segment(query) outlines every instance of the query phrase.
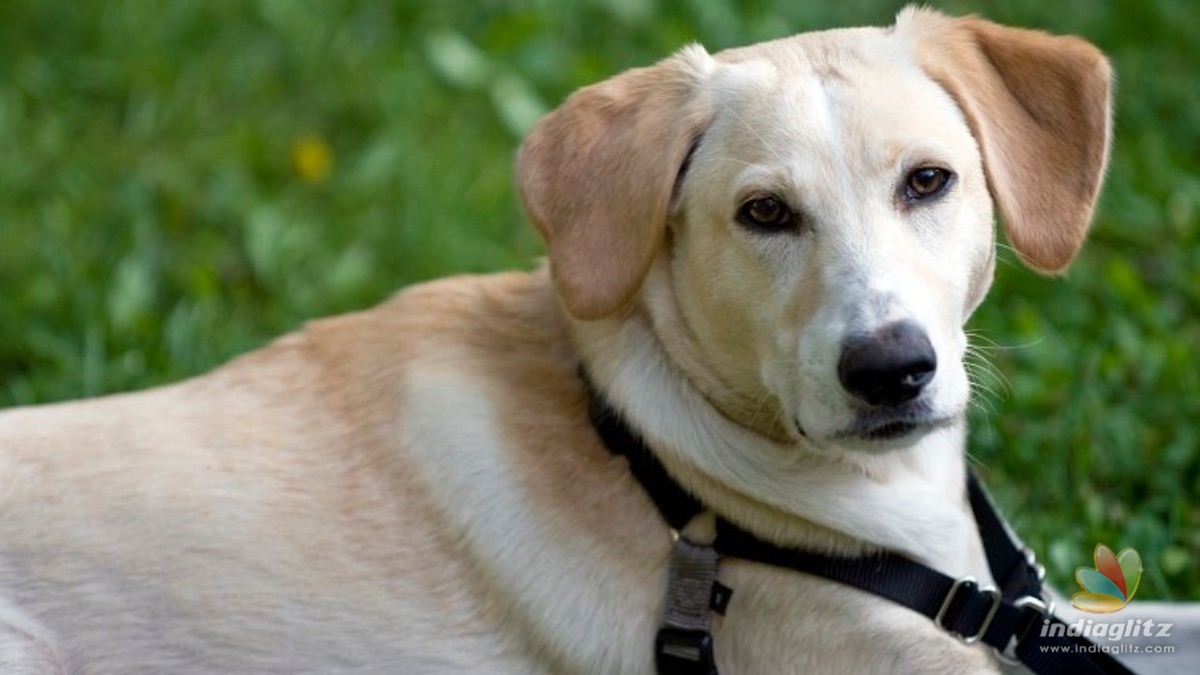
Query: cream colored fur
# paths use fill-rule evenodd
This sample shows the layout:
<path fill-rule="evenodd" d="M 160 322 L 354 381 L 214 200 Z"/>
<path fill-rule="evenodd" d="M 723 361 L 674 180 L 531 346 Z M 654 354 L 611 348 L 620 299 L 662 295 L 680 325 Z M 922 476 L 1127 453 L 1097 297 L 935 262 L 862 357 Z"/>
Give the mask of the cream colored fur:
<path fill-rule="evenodd" d="M 907 9 L 894 27 L 808 34 L 710 56 L 699 47 L 580 91 L 538 125 L 521 151 L 517 177 L 531 217 L 548 242 L 550 265 L 533 273 L 455 278 L 414 287 L 371 311 L 320 321 L 198 379 L 151 391 L 0 413 L 0 670 L 6 673 L 652 673 L 652 643 L 664 600 L 669 532 L 624 462 L 602 447 L 588 423 L 580 362 L 676 477 L 715 511 L 771 541 L 851 554 L 890 548 L 955 576 L 989 577 L 963 492 L 966 320 L 987 291 L 994 263 L 992 195 L 1021 257 L 1045 272 L 1064 268 L 1083 240 L 1107 157 L 1109 72 L 1101 54 L 1085 42 Z M 728 559 L 720 578 L 735 591 L 726 616 L 715 623 L 720 672 L 989 673 L 1000 666 L 986 648 L 965 646 L 908 609 L 828 581 Z M 939 360 L 918 428 L 890 441 L 871 440 L 853 430 L 862 413 L 837 381 L 838 348 L 845 338 L 902 319 L 926 330 Z M 795 231 L 765 235 L 734 221 L 740 203 L 766 191 L 783 198 L 804 216 Z M 914 206 L 899 196 L 908 171 L 931 164 L 953 170 L 956 181 L 942 198 Z"/>

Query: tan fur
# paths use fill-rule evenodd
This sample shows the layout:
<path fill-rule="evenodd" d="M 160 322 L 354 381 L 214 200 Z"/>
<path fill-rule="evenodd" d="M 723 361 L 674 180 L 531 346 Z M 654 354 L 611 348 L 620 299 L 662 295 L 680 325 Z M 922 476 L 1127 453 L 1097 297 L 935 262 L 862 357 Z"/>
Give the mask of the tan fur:
<path fill-rule="evenodd" d="M 1000 26 L 974 17 L 953 19 L 929 13 L 911 14 L 922 32 L 917 51 L 922 66 L 960 103 L 982 147 L 993 193 L 1000 207 L 1008 237 L 1021 258 L 1032 267 L 1045 272 L 1060 272 L 1071 262 L 1085 238 L 1107 164 L 1111 126 L 1111 66 L 1096 47 L 1079 38 Z"/>
<path fill-rule="evenodd" d="M 617 312 L 632 299 L 660 243 L 677 170 L 708 119 L 708 105 L 697 96 L 702 73 L 689 52 L 684 52 L 652 67 L 636 69 L 575 93 L 558 109 L 542 120 L 522 145 L 517 164 L 518 180 L 527 210 L 548 244 L 557 286 L 570 313 L 580 319 L 595 319 Z"/>
<path fill-rule="evenodd" d="M 710 56 L 699 47 L 580 91 L 538 125 L 520 152 L 517 177 L 531 217 L 548 242 L 550 264 L 532 273 L 453 278 L 411 288 L 376 309 L 321 321 L 197 379 L 146 392 L 4 412 L 0 417 L 0 664 L 12 672 L 651 673 L 653 637 L 662 612 L 670 542 L 666 527 L 624 460 L 608 453 L 590 426 L 580 365 L 677 478 L 714 511 L 771 541 L 851 554 L 880 549 L 899 551 L 954 576 L 990 577 L 963 493 L 966 320 L 989 286 L 994 257 L 990 191 L 1001 205 L 1010 237 L 1028 262 L 1047 271 L 1067 265 L 1084 236 L 1108 150 L 1107 70 L 1099 54 L 1082 42 L 907 10 L 892 30 L 854 29 L 798 36 Z M 720 573 L 735 595 L 714 630 L 721 673 L 842 672 L 996 672 L 1001 666 L 984 647 L 967 647 L 904 607 L 817 578 L 728 559 Z M 862 412 L 839 387 L 835 370 L 841 340 L 901 319 L 928 331 L 940 364 L 919 426 L 900 438 L 879 442 L 854 431 Z M 780 194 L 803 211 L 803 224 L 788 234 L 764 236 L 732 221 L 741 201 L 763 191 Z M 906 172 L 933 161 L 951 166 L 958 182 L 940 201 L 912 205 L 897 196 Z"/>

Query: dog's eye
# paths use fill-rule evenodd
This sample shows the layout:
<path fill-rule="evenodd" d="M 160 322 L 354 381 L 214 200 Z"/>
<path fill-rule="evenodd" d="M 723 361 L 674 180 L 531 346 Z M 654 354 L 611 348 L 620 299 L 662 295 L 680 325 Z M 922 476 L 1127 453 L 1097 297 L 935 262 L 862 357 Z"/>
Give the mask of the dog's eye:
<path fill-rule="evenodd" d="M 783 201 L 773 196 L 766 196 L 752 199 L 744 203 L 739 210 L 737 218 L 739 222 L 748 227 L 766 231 L 778 231 L 790 227 L 793 221 L 793 213 Z"/>
<path fill-rule="evenodd" d="M 905 198 L 913 201 L 927 199 L 938 195 L 945 191 L 954 175 L 948 170 L 936 167 L 921 167 L 911 172 L 907 177 L 905 184 Z"/>

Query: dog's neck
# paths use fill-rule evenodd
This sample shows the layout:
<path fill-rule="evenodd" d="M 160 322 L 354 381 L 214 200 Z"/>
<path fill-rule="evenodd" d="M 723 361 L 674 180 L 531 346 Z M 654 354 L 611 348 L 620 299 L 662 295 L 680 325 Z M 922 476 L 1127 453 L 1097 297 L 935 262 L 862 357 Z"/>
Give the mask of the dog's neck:
<path fill-rule="evenodd" d="M 882 548 L 905 554 L 951 574 L 986 573 L 986 565 L 964 493 L 964 423 L 932 430 L 917 448 L 873 454 L 847 450 L 817 450 L 748 428 L 717 407 L 669 354 L 644 307 L 621 318 L 573 323 L 575 345 L 596 387 L 641 436 L 674 478 L 710 508 L 750 532 L 773 542 L 850 556 Z"/>

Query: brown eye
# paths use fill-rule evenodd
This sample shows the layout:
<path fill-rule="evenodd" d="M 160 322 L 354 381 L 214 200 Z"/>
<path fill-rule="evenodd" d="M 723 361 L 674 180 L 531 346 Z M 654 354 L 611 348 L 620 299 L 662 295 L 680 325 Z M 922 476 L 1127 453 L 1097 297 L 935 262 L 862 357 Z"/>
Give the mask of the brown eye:
<path fill-rule="evenodd" d="M 905 183 L 905 198 L 911 201 L 928 199 L 943 193 L 953 178 L 953 174 L 948 170 L 935 167 L 921 167 L 911 172 L 908 176 Z"/>
<path fill-rule="evenodd" d="M 748 227 L 766 231 L 776 231 L 788 228 L 792 223 L 794 215 L 783 201 L 773 196 L 766 196 L 749 200 L 743 204 L 739 210 L 737 218 L 739 222 Z"/>

